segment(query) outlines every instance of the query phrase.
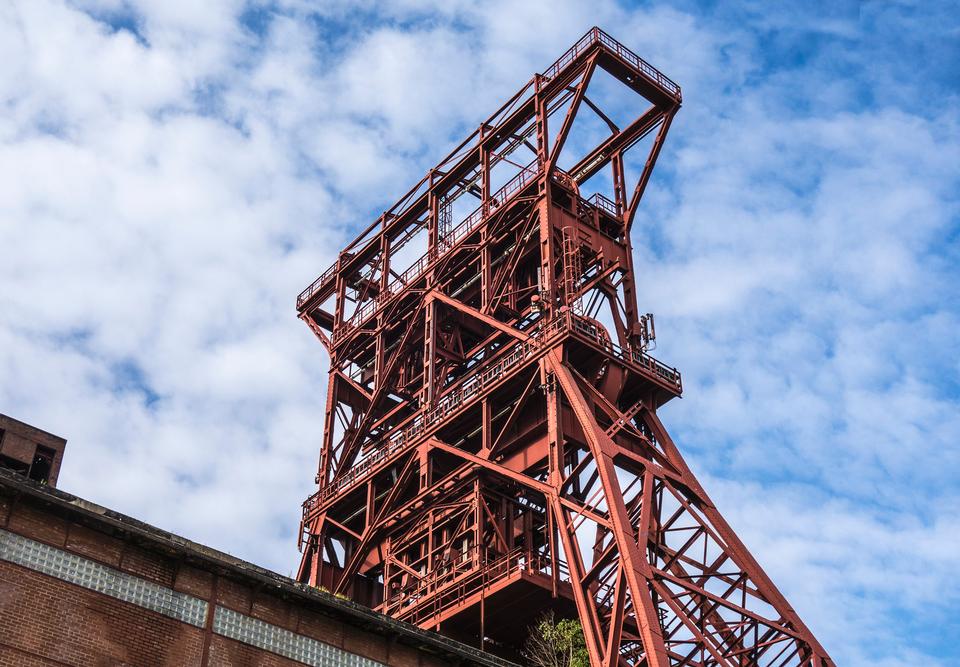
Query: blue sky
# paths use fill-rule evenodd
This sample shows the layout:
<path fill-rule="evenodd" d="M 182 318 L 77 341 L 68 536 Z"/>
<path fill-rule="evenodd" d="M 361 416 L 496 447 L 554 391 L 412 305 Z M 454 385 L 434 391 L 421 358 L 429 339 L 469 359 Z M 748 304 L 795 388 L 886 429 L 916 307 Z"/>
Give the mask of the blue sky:
<path fill-rule="evenodd" d="M 950 3 L 636 3 L 401 1 L 397 2 L 77 1 L 24 0 L 0 6 L 0 331 L 0 410 L 70 438 L 61 485 L 68 490 L 285 573 L 295 569 L 298 504 L 311 490 L 322 425 L 326 363 L 322 348 L 294 315 L 293 300 L 345 243 L 533 74 L 541 71 L 592 25 L 600 25 L 683 86 L 684 99 L 634 231 L 641 307 L 657 314 L 658 357 L 684 371 L 685 396 L 661 414 L 716 503 L 833 655 L 842 665 L 951 665 L 959 663 L 960 506 L 960 239 L 958 217 L 960 22 Z"/>

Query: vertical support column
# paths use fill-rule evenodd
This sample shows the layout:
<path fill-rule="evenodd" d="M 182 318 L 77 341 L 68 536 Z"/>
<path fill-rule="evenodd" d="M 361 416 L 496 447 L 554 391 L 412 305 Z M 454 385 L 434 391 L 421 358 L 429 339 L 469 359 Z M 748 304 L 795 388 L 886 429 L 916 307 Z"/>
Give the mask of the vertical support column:
<path fill-rule="evenodd" d="M 375 336 L 373 389 L 374 393 L 379 393 L 382 385 L 386 382 L 385 373 L 385 327 L 381 325 L 377 329 Z"/>
<path fill-rule="evenodd" d="M 484 558 L 482 557 L 483 547 L 483 532 L 482 528 L 483 522 L 480 481 L 479 476 L 474 481 L 474 547 L 474 567 L 482 567 Z"/>
<path fill-rule="evenodd" d="M 552 504 L 548 503 L 546 508 L 547 518 L 547 525 L 550 559 L 551 581 L 551 592 L 553 598 L 557 598 L 559 589 L 560 575 L 559 568 L 560 556 L 558 544 L 557 525 L 557 521 L 554 515 L 554 509 Z"/>
<path fill-rule="evenodd" d="M 488 313 L 491 297 L 492 270 L 491 263 L 491 251 L 489 241 L 488 224 L 483 224 L 481 228 L 480 274 L 481 284 L 481 312 Z M 490 189 L 490 153 L 484 141 L 486 125 L 481 125 L 479 129 L 480 143 L 481 191 L 481 205 L 486 217 L 489 211 Z"/>
<path fill-rule="evenodd" d="M 392 598 L 393 572 L 393 568 L 391 564 L 392 552 L 392 544 L 391 537 L 387 536 L 384 541 L 383 574 L 383 599 L 382 606 L 376 609 L 382 613 L 388 613 L 388 609 Z"/>
<path fill-rule="evenodd" d="M 322 570 L 323 548 L 324 536 L 321 531 L 317 531 L 315 535 L 310 537 L 315 541 L 314 544 L 315 551 L 312 557 L 310 567 L 310 575 L 309 582 L 316 587 L 321 585 L 320 579 Z"/>
<path fill-rule="evenodd" d="M 613 174 L 614 200 L 616 204 L 617 212 L 618 216 L 622 217 L 627 208 L 625 179 L 623 161 L 622 151 L 617 151 L 611 158 L 611 166 Z"/>
<path fill-rule="evenodd" d="M 542 77 L 535 75 L 535 94 L 537 138 L 538 142 L 538 160 L 541 167 L 541 198 L 538 205 L 540 252 L 540 290 L 545 302 L 545 315 L 551 319 L 556 312 L 558 295 L 554 272 L 556 251 L 553 230 L 553 221 L 551 201 L 551 191 L 552 175 L 546 172 L 546 167 L 549 163 L 549 149 L 548 126 L 546 102 L 541 95 Z"/>
<path fill-rule="evenodd" d="M 636 280 L 630 235 L 625 218 L 629 205 L 626 194 L 625 175 L 622 151 L 617 151 L 611 158 L 615 199 L 618 215 L 623 226 L 624 235 L 622 244 L 623 254 L 623 264 L 626 274 L 622 280 L 623 292 L 623 304 L 625 319 L 626 341 L 622 338 L 617 342 L 624 347 L 639 348 L 640 344 L 638 330 L 639 316 L 636 291 Z"/>
<path fill-rule="evenodd" d="M 482 421 L 481 425 L 482 429 L 481 434 L 481 445 L 480 456 L 484 458 L 488 456 L 492 446 L 492 408 L 490 404 L 490 398 L 483 398 L 481 404 L 481 417 Z"/>
<path fill-rule="evenodd" d="M 365 534 L 371 529 L 373 520 L 375 513 L 376 491 L 374 481 L 375 480 L 369 479 L 366 484 L 367 497 L 366 498 L 366 512 L 364 520 L 364 525 L 363 534 Z"/>
<path fill-rule="evenodd" d="M 337 328 L 343 325 L 344 319 L 344 310 L 343 305 L 345 302 L 346 279 L 342 270 L 343 258 L 342 251 L 337 263 L 336 288 L 336 298 L 334 306 L 334 330 L 332 335 L 335 334 Z"/>
<path fill-rule="evenodd" d="M 381 241 L 382 273 L 380 283 L 381 293 L 385 292 L 390 282 L 391 255 L 390 240 L 386 232 L 387 228 L 386 217 L 383 215 L 381 225 L 382 234 Z"/>
<path fill-rule="evenodd" d="M 435 322 L 436 310 L 436 302 L 428 290 L 434 287 L 435 277 L 434 272 L 439 243 L 439 199 L 434 189 L 434 181 L 435 173 L 432 169 L 429 176 L 428 209 L 428 268 L 426 272 L 426 277 L 428 293 L 425 298 L 424 309 L 423 386 L 422 404 L 424 408 L 428 409 L 432 407 L 435 397 L 436 326 Z"/>
<path fill-rule="evenodd" d="M 562 419 L 558 392 L 555 391 L 553 374 L 545 362 L 540 362 L 540 373 L 541 385 L 545 391 L 546 412 L 548 435 L 548 485 L 558 489 L 562 482 L 563 437 L 561 419 Z"/>
<path fill-rule="evenodd" d="M 383 313 L 378 309 L 376 319 L 378 324 L 375 335 L 374 386 L 374 392 L 384 380 L 383 375 L 385 367 L 385 344 L 386 330 Z M 389 284 L 390 252 L 390 242 L 386 230 L 386 219 L 383 218 L 381 226 L 381 241 L 380 245 L 381 255 L 381 263 L 380 290 L 376 298 L 379 299 L 385 294 Z"/>
<path fill-rule="evenodd" d="M 425 571 L 423 575 L 428 581 L 428 594 L 433 592 L 433 587 L 431 583 L 434 570 L 434 550 L 435 538 L 434 533 L 435 529 L 434 510 L 430 509 L 428 512 L 427 521 L 426 559 L 426 564 Z"/>
<path fill-rule="evenodd" d="M 432 408 L 435 397 L 435 366 L 436 326 L 435 322 L 436 300 L 429 293 L 425 298 L 424 309 L 424 335 L 423 358 L 423 390 L 422 402 L 424 410 Z"/>
<path fill-rule="evenodd" d="M 326 485 L 332 477 L 332 455 L 334 434 L 335 404 L 339 381 L 338 375 L 335 371 L 336 367 L 336 353 L 332 352 L 333 357 L 328 376 L 327 397 L 325 407 L 323 441 L 317 474 L 315 481 L 322 487 Z"/>
<path fill-rule="evenodd" d="M 479 647 L 481 651 L 485 650 L 485 595 L 483 590 L 481 590 L 480 607 L 480 630 Z"/>
<path fill-rule="evenodd" d="M 429 209 L 427 224 L 428 228 L 428 252 L 431 257 L 435 257 L 439 246 L 439 223 L 440 219 L 439 210 L 439 199 L 434 189 L 435 170 L 431 169 L 429 175 L 428 205 Z"/>
<path fill-rule="evenodd" d="M 550 179 L 546 177 L 543 187 L 544 194 L 538 205 L 540 252 L 540 290 L 543 296 L 546 317 L 551 318 L 556 313 L 558 296 L 555 272 L 556 263 L 556 249 L 550 200 Z"/>
<path fill-rule="evenodd" d="M 634 269 L 634 260 L 632 252 L 632 245 L 629 234 L 625 234 L 623 247 L 625 266 L 625 275 L 622 280 L 623 294 L 623 306 L 625 310 L 625 327 L 630 341 L 619 341 L 621 346 L 628 342 L 630 347 L 639 350 L 642 346 L 639 331 L 639 312 L 637 300 L 636 275 Z"/>
<path fill-rule="evenodd" d="M 419 484 L 418 491 L 422 492 L 432 483 L 429 467 L 429 450 L 425 444 L 421 444 L 418 448 L 417 452 L 419 469 Z"/>
<path fill-rule="evenodd" d="M 548 122 L 546 110 L 546 101 L 542 98 L 543 78 L 540 74 L 535 74 L 534 78 L 536 114 L 536 125 L 538 158 L 538 162 L 541 168 L 545 167 L 548 163 L 549 157 Z"/>

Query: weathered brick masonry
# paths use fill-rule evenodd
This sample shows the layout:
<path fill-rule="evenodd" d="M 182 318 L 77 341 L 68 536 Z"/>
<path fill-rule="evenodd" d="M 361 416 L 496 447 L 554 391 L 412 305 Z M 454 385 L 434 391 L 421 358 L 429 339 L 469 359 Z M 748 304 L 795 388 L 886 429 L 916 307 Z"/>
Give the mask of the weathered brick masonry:
<path fill-rule="evenodd" d="M 55 487 L 62 462 L 66 443 L 65 439 L 0 413 L 0 467 L 15 470 L 33 479 Z"/>
<path fill-rule="evenodd" d="M 202 665 L 254 665 L 275 666 L 309 664 L 333 667 L 439 667 L 444 665 L 510 667 L 510 663 L 434 634 L 391 619 L 354 604 L 52 488 L 37 484 L 14 472 L 0 469 L 0 665 Z"/>

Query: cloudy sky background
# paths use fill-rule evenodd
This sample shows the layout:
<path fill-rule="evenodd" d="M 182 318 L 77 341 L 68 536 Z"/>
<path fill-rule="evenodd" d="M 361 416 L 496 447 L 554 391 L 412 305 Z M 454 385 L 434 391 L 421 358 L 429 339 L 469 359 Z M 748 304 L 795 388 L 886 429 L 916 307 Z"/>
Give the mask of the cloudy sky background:
<path fill-rule="evenodd" d="M 684 100 L 635 229 L 641 307 L 656 313 L 660 358 L 684 371 L 685 397 L 662 410 L 663 418 L 721 509 L 840 665 L 957 665 L 960 549 L 960 217 L 958 211 L 960 24 L 950 3 L 723 3 L 654 5 L 566 2 L 378 2 L 83 1 L 0 1 L 0 411 L 69 438 L 62 488 L 287 574 L 295 568 L 298 505 L 311 491 L 321 433 L 327 361 L 321 346 L 294 314 L 295 295 L 331 262 L 338 250 L 536 71 L 541 71 L 593 24 L 600 25 L 684 86 Z"/>

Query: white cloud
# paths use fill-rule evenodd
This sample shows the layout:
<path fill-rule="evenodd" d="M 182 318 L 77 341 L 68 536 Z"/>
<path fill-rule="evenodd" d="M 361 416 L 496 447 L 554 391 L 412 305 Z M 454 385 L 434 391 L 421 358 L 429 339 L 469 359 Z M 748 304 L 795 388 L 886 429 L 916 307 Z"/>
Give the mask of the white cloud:
<path fill-rule="evenodd" d="M 279 3 L 276 12 L 239 2 L 22 2 L 0 7 L 0 249 L 0 409 L 71 439 L 61 482 L 66 489 L 285 572 L 294 568 L 298 505 L 311 489 L 322 428 L 326 362 L 322 348 L 293 314 L 293 299 L 358 229 L 409 187 L 457 141 L 596 22 L 682 84 L 685 98 L 635 230 L 641 306 L 658 313 L 659 355 L 685 372 L 686 398 L 664 409 L 663 418 L 735 527 L 842 665 L 950 664 L 939 648 L 911 644 L 909 623 L 937 623 L 957 601 L 943 597 L 956 569 L 959 362 L 956 254 L 958 118 L 954 107 L 916 108 L 905 103 L 923 87 L 883 60 L 854 17 L 751 9 L 693 15 L 673 9 L 628 10 L 612 2 L 584 3 Z M 774 63 L 767 49 L 826 45 Z M 263 11 L 262 35 L 239 20 L 250 9 Z M 891 19 L 870 7 L 872 25 Z"/>

